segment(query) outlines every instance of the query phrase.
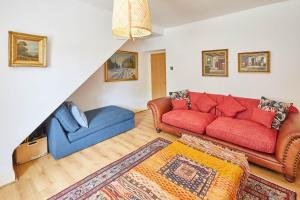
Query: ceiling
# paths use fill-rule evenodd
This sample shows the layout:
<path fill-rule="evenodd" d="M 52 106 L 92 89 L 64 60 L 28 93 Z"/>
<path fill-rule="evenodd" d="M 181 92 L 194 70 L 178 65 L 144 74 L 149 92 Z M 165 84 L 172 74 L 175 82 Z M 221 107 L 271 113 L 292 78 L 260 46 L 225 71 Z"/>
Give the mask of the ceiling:
<path fill-rule="evenodd" d="M 223 15 L 253 8 L 265 5 L 280 2 L 287 0 L 148 0 L 150 4 L 153 24 L 163 28 L 167 28 L 184 24 L 192 22 L 206 19 Z M 112 11 L 113 4 L 113 0 L 81 0 L 86 2 L 95 6 L 100 7 Z"/>

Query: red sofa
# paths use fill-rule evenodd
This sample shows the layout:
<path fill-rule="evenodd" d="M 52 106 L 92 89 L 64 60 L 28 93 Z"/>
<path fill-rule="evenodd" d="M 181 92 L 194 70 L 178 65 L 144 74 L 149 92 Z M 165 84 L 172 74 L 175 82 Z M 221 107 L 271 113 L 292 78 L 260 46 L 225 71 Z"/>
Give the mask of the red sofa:
<path fill-rule="evenodd" d="M 191 110 L 172 110 L 172 103 L 169 97 L 153 100 L 148 103 L 148 107 L 152 110 L 155 126 L 158 133 L 162 130 L 179 136 L 184 133 L 188 134 L 192 134 L 214 142 L 242 152 L 246 154 L 249 161 L 276 171 L 283 173 L 288 181 L 293 182 L 296 176 L 296 172 L 300 156 L 300 115 L 295 107 L 291 108 L 288 117 L 282 126 L 279 131 L 264 126 L 251 120 L 252 113 L 259 103 L 258 99 L 243 98 L 239 97 L 234 97 L 246 110 L 240 112 L 234 117 L 224 117 L 218 109 L 214 108 L 207 113 L 200 112 L 195 104 L 203 93 L 189 92 L 191 103 Z M 224 100 L 225 95 L 210 94 L 206 94 L 213 100 L 219 104 Z"/>

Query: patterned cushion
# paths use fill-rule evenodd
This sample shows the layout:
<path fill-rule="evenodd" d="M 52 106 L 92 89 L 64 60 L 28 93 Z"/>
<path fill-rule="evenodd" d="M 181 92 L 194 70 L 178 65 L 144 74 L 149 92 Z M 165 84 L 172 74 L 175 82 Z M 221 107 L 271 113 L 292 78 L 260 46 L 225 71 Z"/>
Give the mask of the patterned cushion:
<path fill-rule="evenodd" d="M 268 111 L 272 111 L 276 113 L 272 124 L 272 128 L 279 130 L 280 127 L 283 123 L 287 117 L 291 106 L 294 104 L 290 103 L 285 103 L 272 100 L 269 99 L 265 97 L 261 97 L 260 104 L 259 102 L 258 108 L 262 110 Z"/>
<path fill-rule="evenodd" d="M 186 100 L 188 104 L 188 106 L 189 110 L 191 106 L 190 105 L 190 99 L 188 90 L 183 90 L 181 91 L 169 92 L 170 98 L 173 100 L 185 99 Z"/>
<path fill-rule="evenodd" d="M 256 108 L 254 110 L 253 108 L 253 113 L 251 119 L 253 121 L 261 124 L 267 127 L 268 128 L 272 128 L 272 123 L 273 121 L 275 116 L 275 112 L 269 111 L 259 110 L 261 109 Z"/>
<path fill-rule="evenodd" d="M 237 113 L 247 110 L 245 109 L 248 109 L 243 106 L 231 96 L 226 96 L 222 102 L 217 106 L 217 109 L 221 111 L 224 116 L 229 117 L 234 117 L 238 114 Z"/>
<path fill-rule="evenodd" d="M 200 95 L 199 95 L 198 99 L 196 103 L 196 105 L 199 110 L 199 111 L 207 113 L 211 111 L 210 110 L 217 106 L 218 104 L 213 100 L 205 93 L 204 93 Z"/>
<path fill-rule="evenodd" d="M 175 100 L 171 100 L 172 104 L 173 110 L 188 110 L 188 104 L 187 100 L 183 99 L 173 99 Z"/>

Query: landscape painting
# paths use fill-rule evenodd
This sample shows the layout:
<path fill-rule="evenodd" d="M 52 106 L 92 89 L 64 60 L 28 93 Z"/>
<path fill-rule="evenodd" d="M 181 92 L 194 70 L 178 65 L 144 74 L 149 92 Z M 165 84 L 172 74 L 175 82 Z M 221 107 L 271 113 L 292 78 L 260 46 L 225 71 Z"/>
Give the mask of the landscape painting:
<path fill-rule="evenodd" d="M 202 75 L 205 76 L 228 76 L 228 49 L 220 49 L 222 50 L 217 50 L 203 51 L 202 54 Z"/>
<path fill-rule="evenodd" d="M 46 58 L 46 53 L 47 37 L 43 36 L 32 35 L 28 34 L 12 32 L 9 32 L 9 62 L 10 66 L 15 67 L 25 66 L 34 67 L 44 67 L 47 65 Z"/>
<path fill-rule="evenodd" d="M 106 62 L 105 67 L 105 82 L 122 81 L 137 80 L 138 78 L 138 54 L 137 52 L 119 51 L 118 51 Z"/>
<path fill-rule="evenodd" d="M 268 51 L 264 51 L 262 52 L 251 52 L 239 53 L 238 56 L 238 71 L 241 72 L 270 72 L 270 52 Z"/>
<path fill-rule="evenodd" d="M 17 42 L 17 58 L 18 60 L 33 61 L 38 61 L 39 55 L 39 45 L 38 41 L 32 41 L 28 40 L 18 39 Z"/>

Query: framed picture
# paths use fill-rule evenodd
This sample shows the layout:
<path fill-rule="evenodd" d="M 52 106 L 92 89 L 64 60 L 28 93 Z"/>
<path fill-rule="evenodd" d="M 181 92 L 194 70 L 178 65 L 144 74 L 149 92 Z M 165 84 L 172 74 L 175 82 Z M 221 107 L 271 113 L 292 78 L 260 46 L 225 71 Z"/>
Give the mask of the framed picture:
<path fill-rule="evenodd" d="M 223 49 L 219 50 L 214 50 L 206 51 L 202 51 L 202 75 L 205 76 L 212 76 L 227 77 L 228 75 L 228 49 Z"/>
<path fill-rule="evenodd" d="M 266 72 L 270 72 L 270 52 L 268 51 L 265 51 L 261 52 L 251 52 L 239 53 L 238 56 L 238 71 L 241 72 L 262 72 L 262 73 Z"/>
<path fill-rule="evenodd" d="M 123 81 L 138 80 L 138 53 L 136 52 L 121 51 L 117 51 L 105 64 L 105 82 Z"/>
<path fill-rule="evenodd" d="M 28 66 L 29 67 L 46 67 L 47 65 L 47 60 L 46 56 L 47 48 L 47 37 L 14 32 L 9 32 L 9 66 L 14 67 Z"/>

